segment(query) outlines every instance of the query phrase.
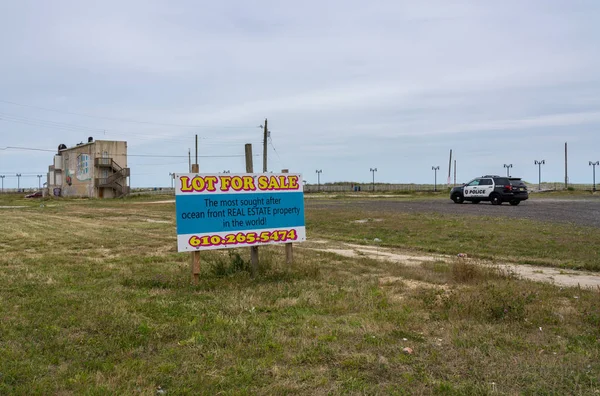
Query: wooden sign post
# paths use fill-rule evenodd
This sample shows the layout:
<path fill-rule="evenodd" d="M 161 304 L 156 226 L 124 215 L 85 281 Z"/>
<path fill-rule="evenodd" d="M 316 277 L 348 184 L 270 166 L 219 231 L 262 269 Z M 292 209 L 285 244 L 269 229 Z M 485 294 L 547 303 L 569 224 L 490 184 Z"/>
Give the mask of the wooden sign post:
<path fill-rule="evenodd" d="M 251 270 L 252 276 L 256 276 L 258 273 L 259 257 L 258 248 L 259 247 L 255 246 L 250 247 L 251 259 Z M 245 151 L 246 173 L 253 173 L 253 165 L 252 148 L 252 144 L 245 144 Z"/>
<path fill-rule="evenodd" d="M 231 174 L 225 173 L 199 174 L 199 164 L 192 164 L 192 174 L 176 174 L 175 205 L 177 224 L 177 248 L 179 252 L 186 252 L 190 254 L 190 270 L 191 282 L 196 286 L 200 281 L 200 251 L 250 247 L 250 270 L 253 277 L 259 274 L 259 256 L 258 247 L 262 245 L 285 244 L 287 265 L 293 263 L 293 249 L 292 244 L 306 241 L 302 174 L 291 174 L 286 170 L 279 174 L 265 173 L 254 174 L 253 163 L 252 144 L 245 144 L 246 173 Z"/>
<path fill-rule="evenodd" d="M 286 243 L 285 245 L 286 263 L 288 264 L 292 264 L 293 262 L 293 244 L 291 243 Z M 282 169 L 282 173 L 289 173 L 289 170 L 287 169 Z"/>
<path fill-rule="evenodd" d="M 194 251 L 189 254 L 191 254 L 191 262 L 190 266 L 191 270 L 191 280 L 194 285 L 196 285 L 199 283 L 200 267 L 200 251 Z M 199 164 L 195 163 L 197 164 L 192 164 L 192 173 L 199 173 Z"/>

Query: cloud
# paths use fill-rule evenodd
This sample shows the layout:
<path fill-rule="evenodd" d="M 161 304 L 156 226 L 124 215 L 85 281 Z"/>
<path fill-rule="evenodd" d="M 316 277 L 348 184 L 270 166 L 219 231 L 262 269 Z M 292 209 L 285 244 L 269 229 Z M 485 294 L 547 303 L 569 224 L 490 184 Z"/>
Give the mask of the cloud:
<path fill-rule="evenodd" d="M 4 51 L 0 69 L 0 99 L 86 114 L 198 126 L 194 128 L 128 123 L 0 105 L 0 112 L 109 130 L 107 136 L 127 139 L 132 152 L 172 154 L 187 153 L 195 134 L 202 136 L 203 149 L 218 153 L 238 152 L 246 140 L 260 145 L 261 131 L 257 127 L 267 116 L 279 157 L 270 149 L 272 159 L 292 169 L 313 173 L 316 165 L 332 179 L 368 177 L 368 167 L 378 166 L 380 178 L 392 181 L 428 181 L 432 163 L 443 163 L 449 149 L 454 148 L 465 172 L 516 160 L 530 156 L 531 146 L 550 157 L 560 155 L 560 141 L 573 140 L 573 158 L 593 156 L 599 142 L 600 56 L 597 50 L 600 29 L 594 17 L 600 8 L 596 3 L 541 1 L 469 2 L 360 1 L 254 2 L 141 1 L 84 3 L 74 0 L 48 2 L 19 1 L 0 4 L 0 45 Z M 53 148 L 60 142 L 77 143 L 89 134 L 0 122 L 0 132 L 10 145 L 22 145 L 24 140 Z M 0 154 L 0 171 L 8 165 L 44 171 L 49 158 L 31 154 L 15 161 Z M 133 170 L 136 183 L 154 183 L 147 170 Z M 206 160 L 203 169 L 223 169 L 227 162 Z M 561 169 L 548 163 L 548 177 L 560 178 Z M 583 180 L 588 169 L 573 166 L 574 173 Z M 153 172 L 173 171 L 165 160 L 165 168 L 153 167 Z M 509 142 L 511 159 L 501 147 Z"/>
<path fill-rule="evenodd" d="M 595 124 L 600 123 L 600 112 L 577 112 L 579 113 L 558 114 L 554 114 L 518 119 L 489 121 L 484 123 L 477 123 L 459 126 L 439 133 L 483 132 L 488 131 L 498 131 L 521 130 L 543 127 L 548 127 L 571 126 L 586 124 Z"/>

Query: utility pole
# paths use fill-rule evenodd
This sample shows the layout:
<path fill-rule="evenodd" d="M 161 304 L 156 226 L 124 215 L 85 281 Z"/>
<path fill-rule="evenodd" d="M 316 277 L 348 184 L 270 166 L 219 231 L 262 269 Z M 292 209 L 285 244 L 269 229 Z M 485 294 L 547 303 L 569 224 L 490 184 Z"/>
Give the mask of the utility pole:
<path fill-rule="evenodd" d="M 541 190 L 541 166 L 545 164 L 545 160 L 540 160 L 542 161 L 535 160 L 534 163 L 536 165 L 538 165 L 539 171 L 539 177 L 538 190 Z"/>
<path fill-rule="evenodd" d="M 191 151 L 189 147 L 188 149 L 188 162 L 189 168 L 188 166 L 188 170 L 191 174 L 192 169 L 191 162 Z"/>
<path fill-rule="evenodd" d="M 1 183 L 1 188 L 2 188 L 1 190 L 3 194 L 4 192 L 4 181 L 5 175 L 0 175 Z"/>
<path fill-rule="evenodd" d="M 316 172 L 318 176 L 318 190 L 320 193 L 320 175 L 322 172 L 322 170 L 316 170 Z"/>
<path fill-rule="evenodd" d="M 199 166 L 198 165 L 198 136 L 196 133 L 195 138 L 195 165 Z M 192 171 L 193 173 L 193 168 Z"/>
<path fill-rule="evenodd" d="M 372 190 L 374 193 L 375 189 L 375 183 L 374 185 L 375 177 L 375 172 L 377 172 L 377 168 L 370 168 L 370 172 L 371 171 L 373 175 L 372 180 Z"/>
<path fill-rule="evenodd" d="M 451 168 L 452 162 L 452 149 L 450 149 L 449 165 L 448 174 L 447 184 L 449 187 L 450 183 Z"/>
<path fill-rule="evenodd" d="M 565 142 L 565 189 L 568 189 L 568 170 L 567 163 L 568 153 L 567 146 L 567 142 Z"/>
<path fill-rule="evenodd" d="M 21 174 L 16 174 L 16 176 L 18 179 L 18 192 L 20 192 L 20 180 Z"/>
<path fill-rule="evenodd" d="M 437 192 L 437 171 L 441 168 L 438 166 L 432 166 L 432 170 L 434 170 L 434 192 Z"/>
<path fill-rule="evenodd" d="M 513 167 L 513 164 L 504 164 L 504 168 L 506 168 L 507 172 L 507 177 L 510 177 L 509 169 Z"/>
<path fill-rule="evenodd" d="M 37 175 L 38 179 L 38 188 L 41 189 L 41 181 L 42 175 Z"/>
<path fill-rule="evenodd" d="M 454 186 L 456 186 L 456 177 L 457 173 L 456 166 L 456 160 L 454 160 Z"/>
<path fill-rule="evenodd" d="M 590 160 L 589 165 L 593 167 L 593 192 L 596 192 L 595 173 L 595 167 L 598 165 L 600 165 L 600 161 L 593 162 L 591 161 Z"/>
<path fill-rule="evenodd" d="M 266 118 L 265 119 L 264 126 L 263 147 L 263 172 L 266 173 L 267 171 L 267 149 L 268 129 L 268 122 Z"/>

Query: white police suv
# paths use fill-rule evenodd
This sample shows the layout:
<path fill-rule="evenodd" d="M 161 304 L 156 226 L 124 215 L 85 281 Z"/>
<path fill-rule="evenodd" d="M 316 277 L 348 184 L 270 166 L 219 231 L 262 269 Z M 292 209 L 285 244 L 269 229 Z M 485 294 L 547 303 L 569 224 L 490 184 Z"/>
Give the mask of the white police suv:
<path fill-rule="evenodd" d="M 495 175 L 487 175 L 475 179 L 463 185 L 452 188 L 450 193 L 450 197 L 456 204 L 461 204 L 465 201 L 469 201 L 476 204 L 482 201 L 489 201 L 494 205 L 499 205 L 504 202 L 508 202 L 512 205 L 518 205 L 522 201 L 528 199 L 528 195 L 526 191 L 521 191 L 519 186 L 517 191 L 508 178 Z"/>

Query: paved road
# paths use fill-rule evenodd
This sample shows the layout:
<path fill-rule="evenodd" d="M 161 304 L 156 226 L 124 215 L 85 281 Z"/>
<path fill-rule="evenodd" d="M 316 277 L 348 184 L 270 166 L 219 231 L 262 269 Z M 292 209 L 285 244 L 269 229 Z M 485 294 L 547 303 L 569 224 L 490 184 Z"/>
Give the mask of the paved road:
<path fill-rule="evenodd" d="M 307 201 L 307 208 L 314 207 L 329 207 L 333 209 L 341 205 L 346 208 L 353 207 L 363 210 L 406 212 L 428 212 L 469 216 L 494 216 L 514 218 L 523 218 L 542 221 L 569 223 L 600 228 L 600 195 L 587 198 L 534 198 L 524 202 L 517 206 L 506 204 L 494 206 L 486 202 L 475 204 L 468 203 L 456 204 L 449 200 L 434 199 L 428 200 L 422 199 L 418 200 L 396 199 L 391 198 L 381 199 L 370 198 L 364 199 L 359 198 L 346 200 L 312 199 Z"/>

